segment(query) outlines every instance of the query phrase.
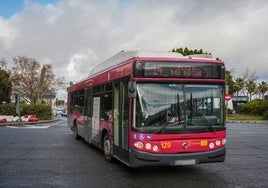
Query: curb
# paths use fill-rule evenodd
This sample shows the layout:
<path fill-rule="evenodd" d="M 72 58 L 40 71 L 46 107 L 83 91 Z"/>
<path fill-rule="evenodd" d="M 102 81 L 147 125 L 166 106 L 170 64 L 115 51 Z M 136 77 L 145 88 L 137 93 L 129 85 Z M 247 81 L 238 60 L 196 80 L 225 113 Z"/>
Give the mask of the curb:
<path fill-rule="evenodd" d="M 268 124 L 268 121 L 266 120 L 261 121 L 247 120 L 227 120 L 226 123 L 243 123 L 250 124 L 248 123 L 255 124 Z"/>

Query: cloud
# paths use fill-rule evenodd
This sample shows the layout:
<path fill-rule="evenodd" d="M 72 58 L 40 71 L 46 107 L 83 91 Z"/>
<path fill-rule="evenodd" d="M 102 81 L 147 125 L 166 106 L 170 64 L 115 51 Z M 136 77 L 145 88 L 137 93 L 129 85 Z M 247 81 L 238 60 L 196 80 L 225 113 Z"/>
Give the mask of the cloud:
<path fill-rule="evenodd" d="M 51 63 L 56 73 L 66 77 L 67 81 L 77 81 L 86 76 L 92 67 L 122 50 L 147 50 L 168 51 L 173 48 L 184 47 L 203 49 L 224 60 L 228 69 L 235 68 L 239 72 L 247 69 L 252 70 L 264 81 L 268 81 L 268 49 L 267 45 L 268 41 L 267 35 L 268 31 L 268 2 L 260 0 L 252 1 L 233 0 L 221 1 L 206 0 L 202 1 L 171 0 L 167 1 L 153 0 L 144 1 L 122 0 L 91 1 L 87 0 L 60 0 L 53 4 L 43 5 L 35 3 L 27 3 L 24 9 L 7 20 L 0 18 L 0 56 L 9 59 L 19 55 L 25 55 L 36 58 L 42 63 Z"/>
<path fill-rule="evenodd" d="M 9 24 L 9 23 L 4 20 L 4 19 L 0 17 L 0 28 L 1 26 L 0 33 L 0 50 L 11 50 L 12 46 L 13 43 L 16 36 L 16 33 Z"/>
<path fill-rule="evenodd" d="M 80 51 L 70 55 L 68 62 L 69 62 L 64 72 L 66 72 L 66 75 L 70 77 L 79 77 L 77 78 L 82 79 L 86 76 L 89 76 L 89 74 L 93 67 L 95 67 L 98 60 L 97 56 L 92 50 L 88 49 L 83 49 L 85 50 L 80 50 Z"/>

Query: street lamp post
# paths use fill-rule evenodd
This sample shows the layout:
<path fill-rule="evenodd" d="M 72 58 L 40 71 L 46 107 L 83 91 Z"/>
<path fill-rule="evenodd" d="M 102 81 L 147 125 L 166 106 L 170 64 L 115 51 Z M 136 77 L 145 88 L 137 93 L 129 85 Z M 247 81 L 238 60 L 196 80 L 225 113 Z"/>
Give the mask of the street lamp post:
<path fill-rule="evenodd" d="M 15 94 L 15 99 L 16 109 L 16 113 L 18 114 L 19 120 L 18 118 L 19 125 L 21 123 L 21 119 L 20 106 L 20 89 L 18 94 Z"/>

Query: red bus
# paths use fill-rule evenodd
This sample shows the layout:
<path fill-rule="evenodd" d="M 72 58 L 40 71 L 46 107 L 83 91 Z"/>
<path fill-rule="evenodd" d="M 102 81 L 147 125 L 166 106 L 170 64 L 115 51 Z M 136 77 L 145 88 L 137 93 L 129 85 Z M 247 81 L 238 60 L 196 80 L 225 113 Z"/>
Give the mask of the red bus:
<path fill-rule="evenodd" d="M 102 150 L 107 161 L 111 161 L 115 158 L 131 167 L 152 166 L 166 166 L 189 165 L 204 163 L 221 162 L 225 161 L 226 145 L 225 107 L 224 103 L 225 85 L 225 67 L 223 62 L 219 59 L 192 57 L 185 57 L 178 53 L 170 52 L 128 51 L 122 51 L 99 65 L 92 71 L 92 75 L 79 82 L 68 87 L 68 110 L 67 114 L 68 126 L 74 133 L 75 138 L 82 138 L 87 142 L 96 146 Z"/>

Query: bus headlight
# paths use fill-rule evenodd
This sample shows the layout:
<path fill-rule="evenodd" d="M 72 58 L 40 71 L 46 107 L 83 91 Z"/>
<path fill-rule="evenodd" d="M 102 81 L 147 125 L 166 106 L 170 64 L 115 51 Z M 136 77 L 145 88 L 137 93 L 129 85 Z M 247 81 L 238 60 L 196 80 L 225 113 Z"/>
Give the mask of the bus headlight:
<path fill-rule="evenodd" d="M 215 145 L 214 143 L 210 143 L 209 146 L 210 149 L 214 149 Z"/>
<path fill-rule="evenodd" d="M 222 141 L 222 145 L 225 145 L 226 143 L 226 139 L 225 137 Z"/>
<path fill-rule="evenodd" d="M 220 146 L 221 145 L 221 141 L 220 140 L 216 140 L 215 144 L 217 145 L 215 146 Z"/>
<path fill-rule="evenodd" d="M 143 144 L 142 142 L 135 142 L 134 145 L 136 148 L 141 149 L 142 149 L 144 145 Z"/>
<path fill-rule="evenodd" d="M 159 147 L 156 145 L 153 146 L 153 151 L 156 152 L 160 151 L 159 150 Z"/>
<path fill-rule="evenodd" d="M 151 150 L 152 147 L 150 143 L 146 143 L 145 146 L 145 147 L 147 150 Z"/>

